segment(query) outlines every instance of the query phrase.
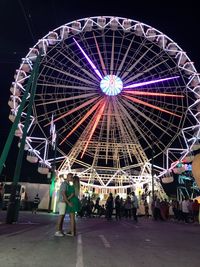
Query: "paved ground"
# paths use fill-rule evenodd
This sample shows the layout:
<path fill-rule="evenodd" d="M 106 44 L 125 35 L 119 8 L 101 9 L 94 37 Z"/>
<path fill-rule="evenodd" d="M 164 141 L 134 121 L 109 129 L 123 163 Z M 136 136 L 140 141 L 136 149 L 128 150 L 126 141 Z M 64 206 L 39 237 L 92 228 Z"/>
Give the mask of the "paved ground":
<path fill-rule="evenodd" d="M 0 267 L 26 267 L 33 266 L 42 267 L 46 266 L 51 267 L 114 267 L 177 267 L 181 266 L 188 267 L 199 267 L 199 259 L 200 225 L 188 225 L 169 222 L 155 222 L 150 219 L 140 218 L 137 224 L 130 220 L 123 220 L 119 222 L 114 221 L 108 222 L 104 218 L 98 219 L 93 218 L 89 219 L 77 219 L 77 225 L 78 233 L 77 237 L 54 237 L 54 231 L 57 215 L 41 213 L 34 215 L 28 212 L 20 212 L 19 224 L 8 225 L 4 224 L 6 213 L 0 211 Z M 65 229 L 69 226 L 68 218 L 65 219 Z"/>

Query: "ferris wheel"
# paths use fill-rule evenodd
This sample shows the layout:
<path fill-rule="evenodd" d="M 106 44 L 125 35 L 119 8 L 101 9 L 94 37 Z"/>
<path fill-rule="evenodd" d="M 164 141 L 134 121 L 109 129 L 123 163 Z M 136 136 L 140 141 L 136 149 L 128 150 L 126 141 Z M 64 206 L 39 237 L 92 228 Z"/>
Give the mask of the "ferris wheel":
<path fill-rule="evenodd" d="M 200 80 L 193 63 L 182 49 L 170 38 L 158 30 L 146 24 L 131 19 L 107 16 L 81 19 L 67 23 L 55 29 L 40 39 L 23 59 L 12 84 L 9 103 L 11 110 L 9 118 L 13 121 L 16 115 L 35 61 L 41 50 L 42 58 L 40 65 L 35 97 L 28 134 L 26 139 L 27 159 L 35 163 L 39 161 L 39 168 L 44 174 L 51 166 L 52 158 L 50 146 L 51 142 L 49 128 L 53 121 L 56 127 L 58 150 L 57 158 L 64 160 L 60 167 L 60 174 L 72 170 L 79 173 L 83 183 L 92 184 L 104 188 L 111 186 L 118 187 L 128 187 L 136 182 L 149 183 L 151 175 L 151 167 L 152 149 L 154 153 L 155 165 L 160 173 L 166 172 L 170 167 L 169 162 L 175 160 L 175 155 L 170 159 L 162 159 L 169 155 L 168 151 L 173 148 L 183 151 L 185 156 L 197 142 L 197 138 L 199 134 L 200 108 Z M 23 111 L 16 135 L 21 139 L 23 128 L 23 122 L 26 115 L 26 107 Z"/>

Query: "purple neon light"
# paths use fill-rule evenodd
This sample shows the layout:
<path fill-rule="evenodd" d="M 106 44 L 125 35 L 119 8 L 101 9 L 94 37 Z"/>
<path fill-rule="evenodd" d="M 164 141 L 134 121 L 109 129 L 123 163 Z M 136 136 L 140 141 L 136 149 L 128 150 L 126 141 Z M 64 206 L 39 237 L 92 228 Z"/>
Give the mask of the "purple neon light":
<path fill-rule="evenodd" d="M 97 75 L 102 79 L 103 79 L 103 78 L 101 74 L 93 63 L 81 47 L 75 39 L 74 37 L 73 40 L 74 40 L 76 44 L 79 48 L 89 63 Z"/>
<path fill-rule="evenodd" d="M 150 84 L 156 83 L 168 80 L 176 79 L 180 77 L 179 76 L 176 76 L 172 77 L 166 78 L 154 80 L 145 82 L 135 83 L 124 87 L 124 89 L 130 88 L 134 88 L 144 86 Z"/>

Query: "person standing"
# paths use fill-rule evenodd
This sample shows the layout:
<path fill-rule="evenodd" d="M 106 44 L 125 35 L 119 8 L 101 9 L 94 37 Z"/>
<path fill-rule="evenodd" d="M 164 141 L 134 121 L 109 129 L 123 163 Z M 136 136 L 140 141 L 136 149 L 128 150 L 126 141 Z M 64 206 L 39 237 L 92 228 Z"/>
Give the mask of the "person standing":
<path fill-rule="evenodd" d="M 72 179 L 73 175 L 72 173 L 68 173 L 66 179 L 64 176 L 64 180 L 62 183 L 60 187 L 59 196 L 59 201 L 58 205 L 59 215 L 57 222 L 56 229 L 56 231 L 54 235 L 58 237 L 62 237 L 64 236 L 63 229 L 63 225 L 64 219 L 66 212 L 66 207 L 68 206 L 72 206 L 72 204 L 67 198 L 66 192 L 69 185 L 69 181 Z"/>
<path fill-rule="evenodd" d="M 131 219 L 131 216 L 132 206 L 133 208 L 131 198 L 128 194 L 127 197 L 124 203 L 125 216 L 126 220 L 127 218 Z"/>
<path fill-rule="evenodd" d="M 149 205 L 146 198 L 145 197 L 144 203 L 145 217 L 148 218 L 149 218 Z"/>
<path fill-rule="evenodd" d="M 79 198 L 80 188 L 80 184 L 79 177 L 75 175 L 74 177 L 70 177 L 69 185 L 68 186 L 66 192 L 67 198 L 69 202 L 73 204 L 72 205 L 68 205 L 66 211 L 68 214 L 69 212 L 70 220 L 70 231 L 66 234 L 70 236 L 75 236 L 76 234 L 76 230 L 75 213 L 80 211 L 80 202 Z"/>
<path fill-rule="evenodd" d="M 107 199 L 106 204 L 106 208 L 107 218 L 108 220 L 112 220 L 113 208 L 113 197 L 112 193 L 110 193 L 108 198 Z"/>
<path fill-rule="evenodd" d="M 36 215 L 40 201 L 40 199 L 37 193 L 36 195 L 33 202 L 33 206 L 32 213 L 35 213 Z"/>
<path fill-rule="evenodd" d="M 197 199 L 195 199 L 193 203 L 193 207 L 192 205 L 193 209 L 192 208 L 193 212 L 193 221 L 194 223 L 198 223 L 199 221 L 198 217 L 199 215 L 199 210 L 200 206 Z"/>
<path fill-rule="evenodd" d="M 139 207 L 138 203 L 138 199 L 136 195 L 135 196 L 135 192 L 132 192 L 132 210 L 133 218 L 135 221 L 136 223 L 138 221 L 137 216 L 137 210 Z"/>
<path fill-rule="evenodd" d="M 182 202 L 182 206 L 181 204 L 182 209 L 182 213 L 184 222 L 187 223 L 189 222 L 189 206 L 190 202 L 188 198 L 189 197 L 185 197 L 185 198 Z"/>
<path fill-rule="evenodd" d="M 21 195 L 20 204 L 22 210 L 26 210 L 27 206 L 28 196 L 27 197 L 27 192 L 26 192 L 24 187 L 22 187 Z"/>
<path fill-rule="evenodd" d="M 119 195 L 117 195 L 115 199 L 115 208 L 116 216 L 116 220 L 121 220 L 121 201 Z"/>
<path fill-rule="evenodd" d="M 94 215 L 97 210 L 97 215 L 99 215 L 100 207 L 100 198 L 99 196 L 96 200 L 94 207 L 93 213 Z"/>
<path fill-rule="evenodd" d="M 4 192 L 3 183 L 0 183 L 0 211 L 2 209 L 3 203 L 3 196 Z"/>

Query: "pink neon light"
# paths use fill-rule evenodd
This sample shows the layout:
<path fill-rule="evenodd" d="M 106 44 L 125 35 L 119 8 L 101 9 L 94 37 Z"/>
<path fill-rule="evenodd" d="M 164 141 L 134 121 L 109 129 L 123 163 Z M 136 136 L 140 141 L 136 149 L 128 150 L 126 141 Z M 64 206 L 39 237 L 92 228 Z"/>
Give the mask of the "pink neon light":
<path fill-rule="evenodd" d="M 101 74 L 93 63 L 81 47 L 75 39 L 74 37 L 73 39 L 83 54 L 87 60 L 88 62 L 91 66 L 97 75 L 102 79 L 103 79 L 103 78 Z"/>
<path fill-rule="evenodd" d="M 99 100 L 84 116 L 78 123 L 67 135 L 60 143 L 60 145 L 76 130 L 87 118 L 91 115 L 102 102 L 102 100 Z"/>
<path fill-rule="evenodd" d="M 182 98 L 185 96 L 181 95 L 170 94 L 160 93 L 146 92 L 144 91 L 123 91 L 124 93 L 136 95 L 147 96 L 160 96 L 173 97 Z"/>
<path fill-rule="evenodd" d="M 71 110 L 70 110 L 59 117 L 53 120 L 55 121 L 52 122 L 55 122 L 75 112 L 76 111 L 80 110 L 80 109 L 85 107 L 92 103 L 98 99 L 98 97 L 94 97 L 96 98 L 93 98 L 87 101 L 75 108 Z M 46 124 L 45 127 L 49 125 L 50 125 L 51 122 L 50 122 Z"/>
<path fill-rule="evenodd" d="M 179 76 L 176 76 L 172 77 L 166 78 L 154 80 L 145 82 L 135 83 L 124 87 L 125 89 L 130 88 L 134 88 L 147 85 L 150 84 L 156 83 L 168 80 L 176 79 L 180 77 Z"/>
<path fill-rule="evenodd" d="M 99 112 L 95 118 L 94 116 L 94 124 L 91 131 L 89 136 L 88 141 L 87 141 L 83 151 L 81 157 L 82 158 L 86 150 L 93 135 L 97 126 L 104 111 L 106 103 L 106 101 L 104 101 L 99 111 Z"/>
<path fill-rule="evenodd" d="M 154 105 L 150 104 L 146 102 L 130 96 L 125 95 L 123 96 L 130 100 L 136 103 L 144 105 L 158 110 L 164 112 L 175 116 L 181 118 L 181 116 L 174 113 L 158 107 Z"/>

